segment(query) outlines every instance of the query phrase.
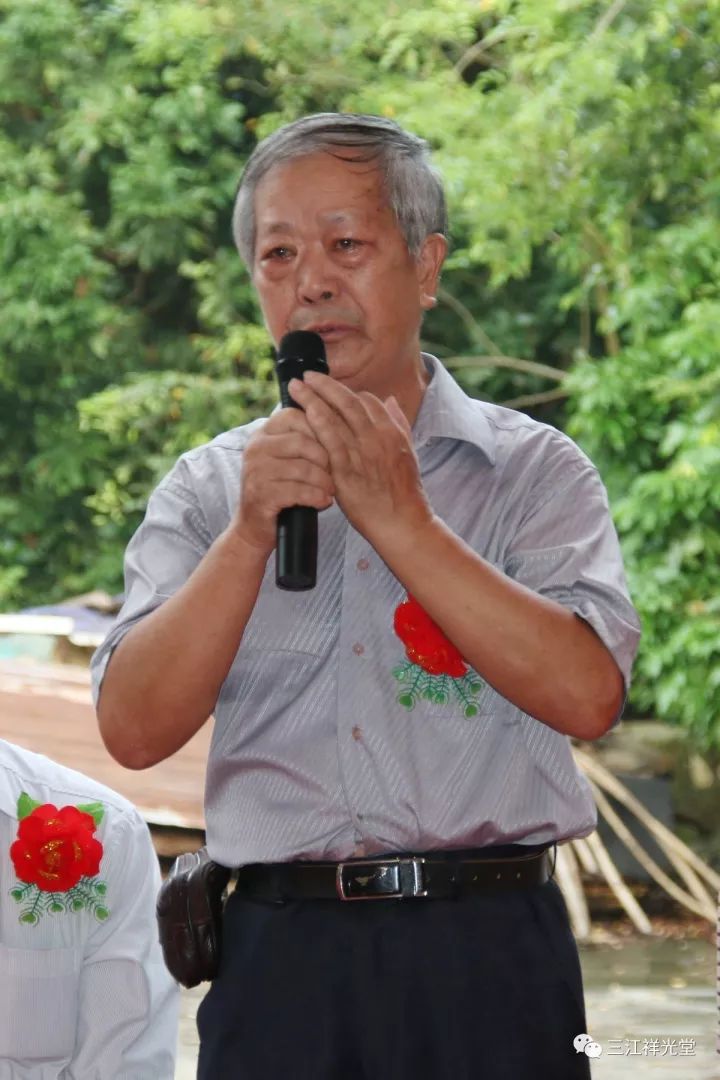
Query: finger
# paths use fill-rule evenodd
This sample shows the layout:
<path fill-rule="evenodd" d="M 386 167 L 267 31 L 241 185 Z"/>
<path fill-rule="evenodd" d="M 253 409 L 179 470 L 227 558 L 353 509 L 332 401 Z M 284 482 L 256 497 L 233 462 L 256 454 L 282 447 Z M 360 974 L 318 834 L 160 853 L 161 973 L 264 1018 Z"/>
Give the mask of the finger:
<path fill-rule="evenodd" d="M 294 506 L 310 506 L 319 510 L 329 508 L 334 502 L 334 498 L 328 492 L 317 486 L 301 482 L 294 481 L 279 483 L 273 494 L 278 510 Z"/>
<path fill-rule="evenodd" d="M 322 465 L 329 465 L 327 452 L 318 439 L 303 410 L 299 408 L 286 408 L 271 417 L 258 433 L 258 440 L 262 445 L 265 439 L 273 438 L 272 444 L 266 444 L 265 450 L 271 445 L 273 454 L 278 453 L 282 456 L 290 456 L 295 452 Z M 302 440 L 295 443 L 290 440 Z"/>
<path fill-rule="evenodd" d="M 394 396 L 390 395 L 383 403 L 387 411 L 409 438 L 412 439 L 412 428 L 405 414 Z"/>
<path fill-rule="evenodd" d="M 309 410 L 313 408 L 315 415 L 327 416 L 326 411 L 319 408 L 318 403 L 321 402 L 341 419 L 355 438 L 365 434 L 372 425 L 371 417 L 364 403 L 363 397 L 370 396 L 364 393 L 359 394 L 344 386 L 329 376 L 316 372 L 306 372 L 303 381 L 296 385 L 293 379 L 289 385 L 290 392 L 310 417 Z"/>
<path fill-rule="evenodd" d="M 323 469 L 329 469 L 330 462 L 328 453 L 324 446 L 320 443 L 308 425 L 308 431 L 290 433 L 268 434 L 267 439 L 267 455 L 275 458 L 286 459 L 301 459 L 306 462 L 313 463 Z"/>
<path fill-rule="evenodd" d="M 334 483 L 328 470 L 310 462 L 294 458 L 295 459 L 272 459 L 268 461 L 262 472 L 258 472 L 258 478 L 268 483 L 283 481 L 295 481 L 305 483 L 321 489 L 331 495 L 335 494 Z"/>

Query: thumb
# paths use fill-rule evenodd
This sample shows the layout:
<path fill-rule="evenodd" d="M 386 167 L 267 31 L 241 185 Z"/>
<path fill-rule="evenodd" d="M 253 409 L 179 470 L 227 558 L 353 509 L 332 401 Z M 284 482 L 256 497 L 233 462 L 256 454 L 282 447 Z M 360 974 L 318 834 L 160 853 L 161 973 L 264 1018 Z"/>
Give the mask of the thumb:
<path fill-rule="evenodd" d="M 393 394 L 385 399 L 384 403 L 390 414 L 409 435 L 411 432 L 411 427 L 403 411 L 397 401 Z"/>

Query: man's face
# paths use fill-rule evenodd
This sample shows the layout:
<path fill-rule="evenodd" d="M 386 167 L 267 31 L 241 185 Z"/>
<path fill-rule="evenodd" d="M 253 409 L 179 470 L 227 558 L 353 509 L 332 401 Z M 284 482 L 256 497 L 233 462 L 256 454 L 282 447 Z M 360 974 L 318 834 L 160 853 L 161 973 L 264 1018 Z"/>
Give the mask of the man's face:
<path fill-rule="evenodd" d="M 372 163 L 342 161 L 326 153 L 317 153 L 272 167 L 259 184 L 255 196 L 256 230 L 253 277 L 268 329 L 276 345 L 289 330 L 314 330 L 324 339 L 331 375 L 355 390 L 366 389 L 380 393 L 411 377 L 419 363 L 419 333 L 423 309 L 431 307 L 446 242 L 437 234 L 428 238 L 418 259 L 412 257 L 382 191 L 380 174 Z"/>

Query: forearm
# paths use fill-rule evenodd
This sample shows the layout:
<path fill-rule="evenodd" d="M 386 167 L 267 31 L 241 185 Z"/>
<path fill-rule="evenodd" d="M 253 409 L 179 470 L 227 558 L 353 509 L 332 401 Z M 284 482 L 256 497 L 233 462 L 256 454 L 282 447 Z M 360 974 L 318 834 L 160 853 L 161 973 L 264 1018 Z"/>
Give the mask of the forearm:
<path fill-rule="evenodd" d="M 197 732 L 211 714 L 223 682 L 231 666 L 256 601 L 268 557 L 246 544 L 230 529 L 219 536 L 183 587 L 129 631 L 114 651 L 104 676 L 97 712 L 101 735 L 110 753 L 124 766 L 139 769 L 149 767 L 176 752 Z"/>
<path fill-rule="evenodd" d="M 468 662 L 495 690 L 530 715 L 562 733 L 582 739 L 596 739 L 608 729 L 622 704 L 623 681 L 614 659 L 590 627 L 565 607 L 532 591 L 495 569 L 436 517 L 410 539 L 397 532 L 382 543 L 379 553 L 396 577 L 417 600 Z"/>

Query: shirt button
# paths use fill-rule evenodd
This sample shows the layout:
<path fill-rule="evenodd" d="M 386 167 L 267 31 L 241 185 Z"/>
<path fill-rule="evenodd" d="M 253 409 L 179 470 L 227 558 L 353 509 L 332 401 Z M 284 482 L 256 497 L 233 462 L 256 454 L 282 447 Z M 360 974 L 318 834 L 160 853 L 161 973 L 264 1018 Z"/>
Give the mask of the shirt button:
<path fill-rule="evenodd" d="M 357 569 L 361 571 L 366 571 L 369 567 L 369 561 L 365 558 L 360 558 L 357 563 Z"/>
<path fill-rule="evenodd" d="M 365 650 L 363 645 L 360 643 L 356 643 L 351 647 L 354 653 L 359 656 L 363 654 Z"/>
<path fill-rule="evenodd" d="M 354 740 L 357 741 L 362 741 L 362 730 L 359 726 L 355 725 L 352 729 L 351 733 Z"/>

